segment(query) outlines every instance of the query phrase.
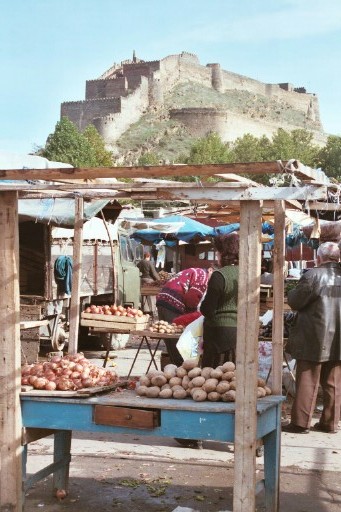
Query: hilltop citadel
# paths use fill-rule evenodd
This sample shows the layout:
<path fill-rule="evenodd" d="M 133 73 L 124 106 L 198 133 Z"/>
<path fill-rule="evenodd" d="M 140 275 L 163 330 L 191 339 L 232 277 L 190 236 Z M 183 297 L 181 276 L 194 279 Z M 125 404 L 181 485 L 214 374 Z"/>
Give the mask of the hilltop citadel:
<path fill-rule="evenodd" d="M 184 52 L 154 61 L 144 61 L 137 58 L 134 51 L 132 59 L 115 64 L 97 79 L 86 81 L 85 101 L 64 102 L 61 106 L 61 116 L 67 116 L 82 132 L 89 123 L 94 124 L 108 146 L 114 148 L 121 136 L 144 116 L 151 113 L 158 114 L 180 124 L 193 137 L 201 137 L 212 131 L 217 132 L 225 142 L 232 141 L 246 133 L 259 137 L 265 135 L 270 138 L 279 127 L 289 131 L 296 128 L 302 128 L 312 131 L 316 144 L 324 144 L 326 140 L 320 118 L 318 98 L 315 94 L 307 93 L 304 87 L 295 87 L 289 83 L 268 84 L 222 69 L 219 63 L 201 65 L 196 55 Z"/>

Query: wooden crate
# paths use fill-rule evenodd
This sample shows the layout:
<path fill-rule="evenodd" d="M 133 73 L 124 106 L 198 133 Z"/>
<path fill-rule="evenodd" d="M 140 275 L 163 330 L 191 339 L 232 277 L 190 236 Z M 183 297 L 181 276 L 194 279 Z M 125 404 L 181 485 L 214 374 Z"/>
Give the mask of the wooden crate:
<path fill-rule="evenodd" d="M 148 325 L 149 319 L 149 315 L 144 315 L 140 317 L 133 317 L 108 315 L 87 313 L 83 312 L 81 315 L 81 325 L 84 326 L 96 328 L 104 328 L 122 330 L 131 331 L 140 330 L 144 330 Z"/>

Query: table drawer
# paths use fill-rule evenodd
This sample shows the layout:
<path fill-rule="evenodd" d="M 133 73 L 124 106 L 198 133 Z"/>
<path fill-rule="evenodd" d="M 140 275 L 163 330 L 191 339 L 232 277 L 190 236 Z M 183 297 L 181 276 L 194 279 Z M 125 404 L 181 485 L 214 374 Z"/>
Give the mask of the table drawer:
<path fill-rule="evenodd" d="M 160 426 L 160 410 L 130 408 L 111 406 L 96 405 L 94 413 L 94 421 L 96 424 L 143 429 L 152 429 Z"/>

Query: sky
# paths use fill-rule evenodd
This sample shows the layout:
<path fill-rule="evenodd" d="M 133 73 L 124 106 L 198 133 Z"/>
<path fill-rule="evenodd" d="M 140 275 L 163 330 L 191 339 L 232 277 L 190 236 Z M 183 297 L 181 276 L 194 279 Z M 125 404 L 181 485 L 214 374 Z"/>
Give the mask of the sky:
<path fill-rule="evenodd" d="M 97 78 L 114 63 L 131 58 L 134 49 L 138 58 L 148 61 L 155 60 L 184 51 L 197 54 L 201 65 L 217 62 L 224 69 L 268 83 L 288 82 L 318 95 L 322 125 L 326 134 L 341 135 L 341 68 L 340 64 L 341 46 L 341 0 L 16 0 L 1 0 L 0 22 L 0 150 L 31 154 L 38 146 L 44 146 L 48 135 L 53 132 L 60 117 L 61 102 L 85 100 L 85 81 Z"/>

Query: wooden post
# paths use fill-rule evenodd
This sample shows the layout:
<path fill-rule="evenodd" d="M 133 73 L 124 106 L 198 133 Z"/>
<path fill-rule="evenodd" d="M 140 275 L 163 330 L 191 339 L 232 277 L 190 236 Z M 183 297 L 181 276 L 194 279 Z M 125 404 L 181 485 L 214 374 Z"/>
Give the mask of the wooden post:
<path fill-rule="evenodd" d="M 238 385 L 236 391 L 235 442 L 235 456 L 233 512 L 255 512 L 256 478 L 256 442 L 257 420 L 256 412 L 257 396 L 258 351 L 259 316 L 259 302 L 261 263 L 261 209 L 259 201 L 242 201 L 240 209 L 240 246 L 238 300 L 237 340 L 236 357 L 236 377 Z"/>
<path fill-rule="evenodd" d="M 111 249 L 112 272 L 112 288 L 113 302 L 115 305 L 117 300 L 118 294 L 118 284 L 117 271 L 115 257 L 115 250 L 113 240 L 110 232 L 109 227 L 104 215 L 103 210 L 101 210 L 101 214 L 108 236 Z"/>
<path fill-rule="evenodd" d="M 82 197 L 75 197 L 75 219 L 74 232 L 73 255 L 73 263 L 72 286 L 70 309 L 69 347 L 68 348 L 68 352 L 72 354 L 76 353 L 78 348 L 79 318 L 80 320 L 80 297 L 82 258 L 83 232 L 83 222 L 84 206 Z"/>
<path fill-rule="evenodd" d="M 0 437 L 0 510 L 17 512 L 22 510 L 22 470 L 21 431 L 22 425 L 19 396 L 21 381 L 21 357 L 20 324 L 19 266 L 18 202 L 17 197 L 17 192 L 0 192 L 0 229 L 1 233 L 0 256 L 0 284 L 1 288 L 0 301 Z"/>
<path fill-rule="evenodd" d="M 285 256 L 285 209 L 283 201 L 274 201 L 274 216 L 275 220 L 274 227 L 274 243 L 273 262 L 274 266 L 273 299 L 272 343 L 272 389 L 274 394 L 278 395 L 282 395 L 282 374 L 283 352 L 283 313 L 285 266 L 284 264 Z"/>

